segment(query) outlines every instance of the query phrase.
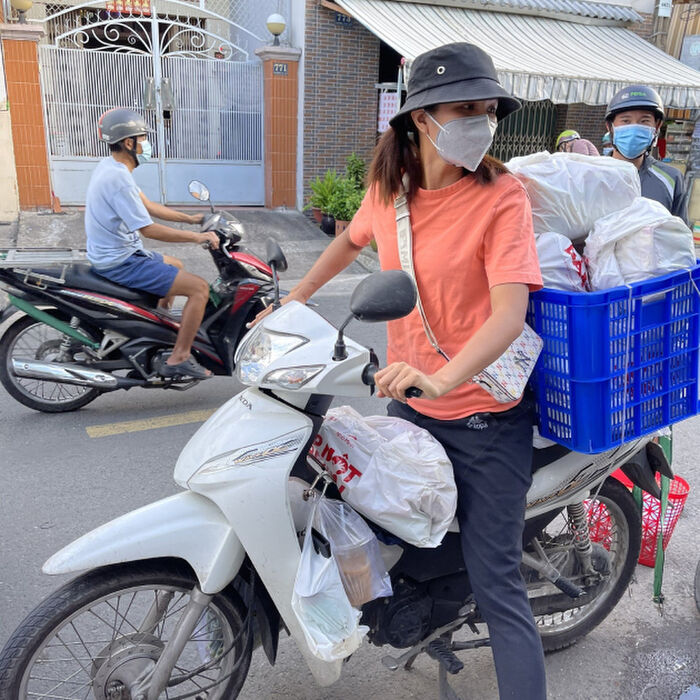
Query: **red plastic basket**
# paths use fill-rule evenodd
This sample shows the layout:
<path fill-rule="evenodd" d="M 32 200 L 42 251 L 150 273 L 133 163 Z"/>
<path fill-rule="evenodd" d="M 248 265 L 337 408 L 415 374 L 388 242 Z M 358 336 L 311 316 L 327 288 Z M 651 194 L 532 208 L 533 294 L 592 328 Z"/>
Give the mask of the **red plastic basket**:
<path fill-rule="evenodd" d="M 642 521 L 642 539 L 639 563 L 652 568 L 655 564 L 656 552 L 656 542 L 660 524 L 661 502 L 646 492 L 643 492 Z M 683 478 L 676 476 L 670 484 L 667 508 L 662 528 L 663 536 L 663 549 L 665 550 L 688 497 L 689 485 Z M 588 520 L 590 534 L 592 541 L 600 543 L 608 549 L 610 545 L 611 521 L 604 504 L 596 502 L 589 505 Z M 633 485 L 621 471 L 617 470 L 612 475 L 630 489 Z"/>

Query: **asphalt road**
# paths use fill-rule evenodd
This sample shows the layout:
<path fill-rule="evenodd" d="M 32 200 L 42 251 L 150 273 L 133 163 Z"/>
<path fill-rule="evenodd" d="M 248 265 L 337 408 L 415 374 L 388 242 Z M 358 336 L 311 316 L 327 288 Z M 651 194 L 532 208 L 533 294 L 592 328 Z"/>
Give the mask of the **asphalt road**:
<path fill-rule="evenodd" d="M 54 552 L 83 533 L 116 516 L 177 491 L 171 475 L 178 454 L 200 423 L 189 423 L 91 438 L 88 429 L 124 421 L 143 421 L 216 408 L 242 388 L 232 379 L 216 378 L 184 393 L 138 390 L 108 394 L 78 412 L 64 415 L 39 414 L 22 407 L 0 389 L 0 646 L 37 602 L 63 582 L 42 575 L 40 565 Z M 700 617 L 693 602 L 692 583 L 699 550 L 700 495 L 693 489 L 668 549 L 664 589 L 667 601 L 661 616 L 652 602 L 652 570 L 638 566 L 634 584 L 608 619 L 574 647 L 546 657 L 550 698 L 571 700 L 610 699 L 676 700 L 687 690 L 697 700 L 693 686 L 700 686 Z M 241 700 L 351 700 L 375 696 L 388 699 L 438 698 L 436 662 L 422 657 L 410 672 L 389 672 L 378 662 L 384 651 L 366 645 L 350 658 L 340 681 L 330 688 L 317 688 L 290 639 L 282 639 L 277 666 L 270 668 L 261 651 L 256 651 Z M 465 668 L 452 682 L 462 698 L 496 699 L 495 673 L 488 648 L 464 653 Z M 700 417 L 681 424 L 674 433 L 675 470 L 693 485 L 700 483 Z M 357 266 L 316 296 L 321 312 L 336 323 L 345 315 L 350 292 L 365 271 Z M 278 236 L 290 253 L 289 279 L 300 277 L 326 242 L 308 231 L 298 238 Z M 385 334 L 383 326 L 354 323 L 347 333 L 356 340 L 383 350 Z M 351 401 L 363 413 L 384 413 L 383 400 Z M 198 253 L 186 262 L 189 268 L 206 275 L 206 260 Z"/>

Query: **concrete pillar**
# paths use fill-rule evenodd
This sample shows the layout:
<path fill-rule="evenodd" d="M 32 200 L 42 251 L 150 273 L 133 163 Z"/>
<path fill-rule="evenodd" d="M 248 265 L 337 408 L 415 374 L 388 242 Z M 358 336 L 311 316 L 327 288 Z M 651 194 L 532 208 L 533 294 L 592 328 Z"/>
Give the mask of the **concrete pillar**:
<path fill-rule="evenodd" d="M 284 206 L 293 209 L 296 205 L 297 139 L 298 73 L 298 68 L 301 51 L 293 48 L 278 46 L 266 46 L 255 50 L 263 63 L 264 85 L 265 204 L 269 208 Z"/>
<path fill-rule="evenodd" d="M 12 137 L 10 116 L 7 96 L 2 45 L 0 43 L 0 151 L 3 155 L 3 167 L 0 171 L 0 223 L 12 222 L 17 219 L 19 212 L 19 203 Z"/>
<path fill-rule="evenodd" d="M 43 109 L 39 78 L 38 43 L 44 31 L 32 25 L 20 24 L 0 24 L 0 37 L 3 49 L 12 138 L 20 209 L 51 208 L 52 196 Z"/>

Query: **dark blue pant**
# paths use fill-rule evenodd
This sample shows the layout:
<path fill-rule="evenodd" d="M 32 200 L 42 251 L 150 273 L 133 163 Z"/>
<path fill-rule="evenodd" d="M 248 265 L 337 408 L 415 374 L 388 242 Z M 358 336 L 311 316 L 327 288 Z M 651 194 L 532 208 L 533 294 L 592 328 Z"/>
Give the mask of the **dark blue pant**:
<path fill-rule="evenodd" d="M 526 588 L 520 573 L 526 494 L 531 482 L 532 440 L 532 405 L 526 398 L 518 406 L 505 412 L 475 414 L 463 419 L 443 421 L 428 417 L 399 402 L 390 402 L 388 410 L 389 415 L 403 418 L 429 431 L 443 446 L 452 462 L 458 494 L 457 516 L 460 525 L 463 554 L 477 604 L 488 626 L 501 699 L 542 700 L 547 696 L 542 645 L 527 598 Z"/>

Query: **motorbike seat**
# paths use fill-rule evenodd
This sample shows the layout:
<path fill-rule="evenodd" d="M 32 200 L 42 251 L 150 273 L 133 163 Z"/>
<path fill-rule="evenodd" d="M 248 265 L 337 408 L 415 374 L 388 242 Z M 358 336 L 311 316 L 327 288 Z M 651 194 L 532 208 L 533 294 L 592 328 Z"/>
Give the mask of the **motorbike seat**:
<path fill-rule="evenodd" d="M 91 265 L 78 264 L 69 266 L 65 274 L 65 285 L 114 297 L 123 300 L 136 303 L 143 306 L 156 307 L 159 299 L 157 295 L 127 287 L 111 281 L 97 273 Z"/>
<path fill-rule="evenodd" d="M 554 462 L 568 454 L 571 450 L 564 446 L 557 444 L 556 444 L 542 448 L 533 448 L 532 469 L 532 474 L 534 474 L 537 470 Z"/>

